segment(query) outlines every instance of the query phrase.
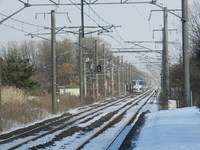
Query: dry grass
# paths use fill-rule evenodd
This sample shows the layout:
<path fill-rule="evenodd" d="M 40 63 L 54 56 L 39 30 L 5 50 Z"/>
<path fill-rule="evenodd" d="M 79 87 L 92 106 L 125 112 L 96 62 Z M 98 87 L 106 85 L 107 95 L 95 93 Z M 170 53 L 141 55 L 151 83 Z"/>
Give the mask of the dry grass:
<path fill-rule="evenodd" d="M 45 93 L 44 92 L 42 96 L 32 97 L 34 96 L 29 96 L 28 93 L 27 93 L 20 89 L 18 89 L 14 87 L 3 87 L 2 90 L 2 98 L 3 118 L 3 131 L 9 130 L 15 128 L 19 126 L 23 126 L 48 117 L 51 115 L 51 94 Z M 64 112 L 70 109 L 90 104 L 96 101 L 92 97 L 88 97 L 82 102 L 79 101 L 79 97 L 75 96 L 71 96 L 61 95 L 59 97 L 58 95 L 59 102 L 57 106 L 58 113 Z"/>
<path fill-rule="evenodd" d="M 94 98 L 93 98 L 89 96 L 85 98 L 82 102 L 80 102 L 79 97 L 75 96 L 71 96 L 61 95 L 57 98 L 59 99 L 58 108 L 57 107 L 58 112 L 63 112 L 70 109 L 83 106 L 90 104 L 95 102 Z"/>
<path fill-rule="evenodd" d="M 23 90 L 12 87 L 3 87 L 2 90 L 2 94 L 1 92 L 3 100 L 2 102 L 3 104 L 12 102 L 16 102 L 21 104 L 26 103 L 26 95 L 24 91 Z"/>
<path fill-rule="evenodd" d="M 12 87 L 3 87 L 2 90 L 2 100 L 3 120 L 3 130 L 7 130 L 15 127 L 20 125 L 21 126 L 31 123 L 37 120 L 43 119 L 45 117 L 49 115 L 49 113 L 48 109 L 43 109 L 46 107 L 42 107 L 46 105 L 41 105 L 41 100 L 35 99 L 37 100 L 30 100 L 30 97 L 22 90 Z"/>

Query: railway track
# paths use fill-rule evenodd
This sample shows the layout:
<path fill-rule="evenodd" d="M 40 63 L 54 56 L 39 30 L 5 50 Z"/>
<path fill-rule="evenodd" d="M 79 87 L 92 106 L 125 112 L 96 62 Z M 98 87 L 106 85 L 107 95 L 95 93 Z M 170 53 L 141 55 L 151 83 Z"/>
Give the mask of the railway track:
<path fill-rule="evenodd" d="M 124 116 L 127 112 L 128 111 L 135 106 L 135 103 L 131 105 L 120 113 L 114 118 L 100 129 L 85 141 L 79 145 L 79 146 L 74 149 L 78 150 L 83 149 L 87 149 L 87 148 L 92 146 L 90 145 L 89 144 L 86 148 L 87 143 L 94 138 L 95 138 L 99 135 L 103 133 L 105 131 L 112 127 L 117 121 L 118 123 L 118 120 Z M 148 100 L 143 101 L 140 105 L 137 111 L 135 111 L 126 123 L 119 129 L 118 130 L 117 134 L 115 134 L 115 135 L 108 143 L 103 149 L 106 150 L 110 150 L 114 149 L 112 147 L 113 143 L 117 142 L 116 141 L 116 140 L 125 129 L 128 126 L 135 121 L 136 122 L 138 116 L 140 115 L 137 115 L 143 112 L 140 112 L 141 110 L 147 103 L 154 93 L 154 90 L 147 99 Z M 141 99 L 136 103 L 139 103 L 143 100 Z M 131 130 L 130 128 L 129 130 Z"/>
<path fill-rule="evenodd" d="M 73 114 L 64 114 L 60 116 L 41 122 L 26 128 L 17 130 L 12 132 L 0 135 L 0 145 L 7 149 L 15 149 L 19 148 L 23 149 L 28 147 L 33 149 L 42 147 L 42 148 L 50 146 L 57 140 L 59 140 L 66 137 L 67 135 L 65 136 L 63 135 L 69 132 L 72 134 L 76 133 L 78 131 L 82 131 L 83 129 L 88 132 L 90 129 L 85 128 L 77 127 L 77 124 L 84 124 L 84 122 L 88 122 L 94 118 L 99 116 L 99 118 L 105 116 L 102 112 L 106 110 L 108 108 L 113 107 L 113 108 L 119 105 L 121 105 L 118 110 L 119 111 L 113 111 L 113 115 L 111 112 L 110 116 L 114 115 L 117 112 L 124 109 L 133 103 L 135 103 L 135 104 L 147 94 L 150 92 L 148 91 L 143 94 L 135 97 L 134 97 L 130 95 L 116 100 L 107 101 L 103 103 L 99 103 L 98 105 L 91 105 L 90 107 L 86 107 L 83 109 L 78 110 L 78 112 Z M 47 140 L 40 143 L 43 143 L 38 145 L 38 140 L 42 139 L 40 138 L 47 139 Z M 107 117 L 109 116 L 107 113 Z"/>
<path fill-rule="evenodd" d="M 106 102 L 102 104 L 97 105 L 99 106 L 94 106 L 92 105 L 90 106 L 94 108 L 81 108 L 82 111 L 78 112 L 79 113 L 73 114 L 65 113 L 57 117 L 52 118 L 35 124 L 27 127 L 15 130 L 11 132 L 0 135 L 0 144 L 3 144 L 9 142 L 18 138 L 20 138 L 33 133 L 34 132 L 36 133 L 43 130 L 44 128 L 48 128 L 50 126 L 54 125 L 59 124 L 59 123 L 69 119 L 77 116 L 83 113 L 85 113 L 94 109 L 102 107 L 103 108 L 109 106 L 105 106 L 110 102 Z M 110 105 L 118 103 L 118 101 L 114 101 L 113 104 L 111 101 Z M 122 100 L 124 99 L 126 98 L 122 98 Z M 129 95 L 128 97 L 130 97 Z"/>

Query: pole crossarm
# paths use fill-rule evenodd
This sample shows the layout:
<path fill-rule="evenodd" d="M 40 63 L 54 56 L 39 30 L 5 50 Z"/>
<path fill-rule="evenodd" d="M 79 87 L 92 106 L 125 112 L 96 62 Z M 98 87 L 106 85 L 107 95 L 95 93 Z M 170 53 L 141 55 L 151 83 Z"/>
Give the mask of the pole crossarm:
<path fill-rule="evenodd" d="M 183 9 L 170 9 L 172 10 L 168 10 L 168 12 L 177 17 L 183 21 L 187 21 L 188 20 L 184 20 L 186 19 L 182 17 L 173 12 L 174 11 L 180 11 Z M 155 5 L 162 9 L 163 10 L 152 10 L 155 11 L 164 11 L 164 7 L 157 4 L 157 3 L 153 4 Z M 151 17 L 151 13 L 149 19 L 149 21 Z"/>
<path fill-rule="evenodd" d="M 163 31 L 163 29 L 157 29 L 153 30 L 153 32 L 158 31 Z M 177 29 L 168 29 L 168 31 L 177 31 Z"/>
<path fill-rule="evenodd" d="M 130 43 L 138 43 L 136 44 L 141 43 L 151 43 L 162 44 L 164 42 L 162 41 L 127 41 Z M 175 44 L 175 42 L 173 41 L 169 41 L 168 44 Z M 174 29 L 174 30 L 178 31 L 175 29 Z M 158 30 L 161 31 L 163 30 Z M 154 31 L 154 30 L 153 29 L 153 31 Z M 168 31 L 169 31 L 169 30 L 168 29 Z M 171 29 L 171 31 L 172 31 L 172 30 Z M 138 48 L 137 47 L 137 49 L 138 49 Z"/>
<path fill-rule="evenodd" d="M 123 50 L 147 50 L 143 48 L 138 47 L 140 48 L 113 48 L 111 49 L 120 50 L 118 51 Z"/>
<path fill-rule="evenodd" d="M 119 27 L 123 27 L 119 25 L 117 26 L 111 25 L 113 26 L 84 26 L 84 28 L 100 28 L 101 27 L 108 28 L 115 27 L 113 28 Z M 80 29 L 80 26 L 70 26 L 72 27 L 68 27 L 66 28 L 75 29 Z"/>
<path fill-rule="evenodd" d="M 159 43 L 163 41 L 161 41 L 125 41 L 128 43 Z"/>
<path fill-rule="evenodd" d="M 154 32 L 163 32 L 163 29 L 154 29 L 153 32 L 153 38 L 154 36 Z M 174 31 L 177 32 L 177 29 L 169 29 L 166 31 L 170 32 Z M 168 41 L 168 44 L 174 44 L 176 43 L 172 41 Z M 161 43 L 163 42 L 158 42 Z"/>
<path fill-rule="evenodd" d="M 28 4 L 30 6 L 49 6 L 58 5 L 56 6 L 63 5 L 79 5 L 81 6 L 84 2 L 87 5 L 108 5 L 117 4 L 115 5 L 120 4 L 156 4 L 156 1 L 158 0 L 150 0 L 144 1 L 146 0 L 141 1 L 129 0 L 119 0 L 105 1 L 106 0 L 102 1 L 98 0 L 91 1 L 93 0 L 83 0 L 83 2 L 78 2 L 76 1 L 67 3 L 63 3 L 59 0 L 56 3 L 55 0 L 48 0 L 51 2 L 49 3 L 29 3 L 29 2 L 30 0 L 28 2 L 28 3 L 22 2 L 24 1 L 18 0 L 21 2 L 25 4 Z"/>
<path fill-rule="evenodd" d="M 55 30 L 56 30 L 55 34 L 64 34 L 68 33 L 77 34 L 78 36 L 79 32 L 77 31 L 78 32 L 67 30 L 63 30 L 66 29 L 80 29 L 80 26 L 75 26 L 69 27 L 63 26 L 65 27 L 56 27 Z M 85 34 L 85 35 L 90 34 L 91 34 L 95 33 L 100 34 L 104 32 L 104 29 L 100 28 L 102 27 L 96 26 L 85 26 L 85 28 L 98 29 L 99 27 L 99 30 L 90 31 L 86 31 Z M 31 33 L 28 33 L 24 35 L 27 36 L 31 36 L 32 38 L 35 37 L 42 35 L 49 35 L 52 33 L 39 33 L 35 34 Z M 109 27 L 111 26 L 105 26 L 105 28 L 120 27 L 122 26 L 115 26 Z M 45 29 L 47 29 L 51 30 L 51 28 L 49 27 L 45 27 Z M 46 13 L 44 14 L 48 14 L 50 13 Z M 111 31 L 107 31 L 105 32 L 109 32 Z M 42 14 L 41 12 L 40 14 Z"/>
<path fill-rule="evenodd" d="M 132 51 L 110 51 L 113 53 L 146 53 L 146 52 L 150 53 L 148 52 L 153 53 L 157 53 L 161 54 L 162 51 L 160 50 L 151 50 L 153 51 L 147 50 L 141 50 L 143 51 L 139 50 L 136 50 Z"/>
<path fill-rule="evenodd" d="M 146 64 L 161 64 L 163 62 L 141 62 L 139 63 Z"/>
<path fill-rule="evenodd" d="M 130 42 L 132 41 L 128 41 L 124 43 L 126 43 L 135 44 L 133 45 L 138 46 L 147 50 L 152 51 L 153 51 L 153 50 L 149 48 L 136 43 Z"/>

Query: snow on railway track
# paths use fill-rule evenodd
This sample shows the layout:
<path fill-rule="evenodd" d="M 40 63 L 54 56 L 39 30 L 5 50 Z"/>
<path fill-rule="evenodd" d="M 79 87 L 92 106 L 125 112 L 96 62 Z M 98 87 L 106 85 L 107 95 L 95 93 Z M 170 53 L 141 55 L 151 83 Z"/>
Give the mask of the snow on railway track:
<path fill-rule="evenodd" d="M 71 114 L 66 114 L 40 123 L 35 126 L 30 127 L 25 129 L 26 130 L 21 129 L 21 131 L 8 133 L 0 135 L 0 142 L 1 146 L 5 149 L 27 149 L 31 148 L 33 149 L 37 148 L 48 149 L 76 149 L 78 145 L 87 139 L 108 122 L 117 116 L 121 112 L 122 112 L 132 105 L 138 104 L 132 111 L 137 110 L 139 106 L 139 100 L 143 101 L 145 96 L 150 91 L 148 91 L 143 94 L 134 97 L 132 96 L 127 96 L 116 100 L 112 100 L 103 102 L 85 107 L 81 109 L 77 109 L 76 111 L 70 111 Z"/>
<path fill-rule="evenodd" d="M 108 123 L 101 127 L 97 132 L 87 139 L 87 140 L 77 147 L 75 149 L 79 150 L 80 149 L 91 150 L 89 149 L 101 150 L 105 149 L 106 150 L 113 150 L 117 149 L 116 147 L 121 145 L 118 139 L 118 138 L 123 131 L 124 131 L 127 126 L 137 119 L 136 119 L 141 110 L 150 99 L 154 93 L 154 90 L 152 93 L 147 96 L 143 97 L 140 99 L 135 103 L 129 106 L 120 112 L 114 117 Z M 97 144 L 98 142 L 98 146 L 97 148 Z"/>

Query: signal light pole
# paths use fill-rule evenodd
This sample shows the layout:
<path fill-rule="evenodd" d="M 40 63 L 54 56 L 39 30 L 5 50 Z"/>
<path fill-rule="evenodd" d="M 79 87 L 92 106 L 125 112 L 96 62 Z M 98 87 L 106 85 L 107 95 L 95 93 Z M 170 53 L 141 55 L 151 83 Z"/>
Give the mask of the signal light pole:
<path fill-rule="evenodd" d="M 101 65 L 97 65 L 96 68 L 96 72 L 99 72 L 97 73 L 101 72 Z"/>
<path fill-rule="evenodd" d="M 106 55 L 105 50 L 105 46 L 103 43 L 103 73 L 104 87 L 104 93 L 103 91 L 104 95 L 104 99 L 106 99 L 107 93 L 107 85 L 106 72 Z"/>
<path fill-rule="evenodd" d="M 113 98 L 115 94 L 114 85 L 114 67 L 113 58 L 111 54 L 111 75 L 110 73 L 111 77 L 111 98 Z"/>
<path fill-rule="evenodd" d="M 118 55 L 117 57 L 117 66 L 118 66 L 117 70 L 117 74 L 118 86 L 118 96 L 120 96 L 121 92 L 120 94 L 121 90 L 121 77 L 120 72 L 121 68 L 120 59 Z"/>
<path fill-rule="evenodd" d="M 96 70 L 96 98 L 98 101 L 99 91 L 99 79 L 97 78 L 99 78 Z M 98 66 L 98 62 L 99 64 L 98 59 L 98 55 L 97 44 L 97 40 L 95 40 L 95 56 L 96 64 L 95 62 L 96 66 Z M 100 68 L 101 68 L 101 67 L 100 66 Z"/>
<path fill-rule="evenodd" d="M 81 42 L 82 37 L 81 34 L 82 36 L 82 31 L 83 30 L 79 29 L 79 72 L 80 70 L 79 74 L 79 78 L 80 92 L 80 100 L 82 103 L 83 99 L 83 63 L 82 56 L 83 58 L 82 54 L 83 56 Z"/>

